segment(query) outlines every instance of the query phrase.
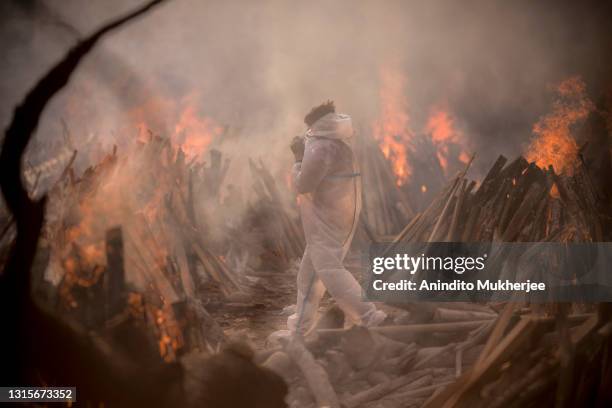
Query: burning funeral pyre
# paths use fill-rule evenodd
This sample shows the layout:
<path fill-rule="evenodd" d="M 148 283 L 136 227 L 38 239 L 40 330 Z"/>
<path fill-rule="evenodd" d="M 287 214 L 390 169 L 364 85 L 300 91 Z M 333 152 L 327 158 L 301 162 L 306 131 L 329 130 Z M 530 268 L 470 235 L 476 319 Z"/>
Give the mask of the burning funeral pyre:
<path fill-rule="evenodd" d="M 50 261 L 39 282 L 40 295 L 56 306 L 61 313 L 70 316 L 92 330 L 100 330 L 117 325 L 133 324 L 150 327 L 150 339 L 164 360 L 174 361 L 178 354 L 196 350 L 215 350 L 224 340 L 223 331 L 207 312 L 204 303 L 214 303 L 216 299 L 250 304 L 258 278 L 247 275 L 253 263 L 269 270 L 287 268 L 304 249 L 303 235 L 295 217 L 295 210 L 287 206 L 273 177 L 262 163 L 251 162 L 255 200 L 247 204 L 246 216 L 238 223 L 223 223 L 225 241 L 221 241 L 211 234 L 211 220 L 222 216 L 219 210 L 222 206 L 221 189 L 230 161 L 213 148 L 204 162 L 188 160 L 182 148 L 173 147 L 170 140 L 151 134 L 123 155 L 115 148 L 96 165 L 86 169 L 80 177 L 74 174 L 71 160 L 48 193 L 50 199 L 42 249 Z"/>

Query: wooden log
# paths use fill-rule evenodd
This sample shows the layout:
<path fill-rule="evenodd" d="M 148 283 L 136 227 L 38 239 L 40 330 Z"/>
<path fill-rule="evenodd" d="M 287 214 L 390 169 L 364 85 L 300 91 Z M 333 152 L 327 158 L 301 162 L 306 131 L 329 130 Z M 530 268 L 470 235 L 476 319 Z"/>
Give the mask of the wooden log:
<path fill-rule="evenodd" d="M 471 180 L 466 189 L 466 197 L 469 197 L 472 193 L 472 192 L 476 185 L 477 184 L 475 180 Z"/>
<path fill-rule="evenodd" d="M 448 210 L 449 212 L 449 207 L 456 192 L 460 187 L 462 182 L 465 175 L 469 169 L 476 155 L 472 155 L 462 172 L 459 173 L 456 178 L 450 191 L 449 196 L 435 225 L 431 233 L 427 242 L 435 242 L 438 238 L 438 231 L 443 220 L 447 215 Z"/>
<path fill-rule="evenodd" d="M 460 188 L 459 186 L 459 193 L 458 198 L 455 205 L 448 232 L 446 236 L 446 241 L 450 242 L 454 241 L 457 237 L 457 232 L 459 220 L 459 215 L 463 209 L 463 205 L 466 193 L 467 180 L 463 178 L 462 183 Z"/>
<path fill-rule="evenodd" d="M 469 214 L 468 219 L 464 228 L 463 232 L 461 236 L 461 242 L 469 242 L 475 240 L 473 239 L 474 235 L 473 230 L 481 210 L 481 206 L 474 204 L 471 208 Z"/>
<path fill-rule="evenodd" d="M 436 223 L 433 228 L 433 229 L 429 235 L 427 242 L 434 242 L 438 234 L 438 231 L 442 223 L 442 221 L 446 216 L 449 210 L 451 202 L 456 190 L 460 184 L 460 180 L 458 177 L 453 183 L 452 187 L 442 210 L 437 219 Z"/>
<path fill-rule="evenodd" d="M 588 222 L 585 218 L 585 214 L 580 205 L 580 199 L 573 186 L 572 180 L 569 176 L 561 175 L 555 176 L 555 183 L 557 186 L 564 205 L 568 209 L 568 214 L 575 226 L 580 231 L 588 230 Z"/>
<path fill-rule="evenodd" d="M 487 314 L 494 313 L 496 314 L 495 310 L 489 306 L 485 304 L 474 303 L 470 302 L 427 302 L 430 304 L 438 308 L 442 308 L 457 311 L 470 311 L 481 312 Z M 472 320 L 477 320 L 476 318 Z"/>
<path fill-rule="evenodd" d="M 534 209 L 534 208 L 539 201 L 543 199 L 543 195 L 547 193 L 547 189 L 539 183 L 534 183 L 530 188 L 523 201 L 509 223 L 508 228 L 503 233 L 503 241 L 508 242 L 513 241 L 521 231 L 525 224 L 529 215 Z"/>
<path fill-rule="evenodd" d="M 535 213 L 534 221 L 532 222 L 530 234 L 530 242 L 537 242 L 544 238 L 545 226 L 546 221 L 545 214 L 547 208 L 550 201 L 549 197 L 545 196 L 539 203 Z"/>
<path fill-rule="evenodd" d="M 411 342 L 419 335 L 429 333 L 437 333 L 464 332 L 472 330 L 480 326 L 486 321 L 481 320 L 479 321 L 455 322 L 451 323 L 440 323 L 420 324 L 393 326 L 386 326 L 370 328 L 369 330 L 398 341 Z M 347 331 L 344 329 L 322 329 L 317 331 L 321 338 L 336 338 Z"/>
<path fill-rule="evenodd" d="M 461 356 L 462 366 L 472 366 L 476 361 L 483 347 L 482 345 L 473 345 L 466 347 L 461 347 L 462 344 L 467 344 L 467 341 L 459 343 L 450 343 L 445 346 L 431 347 L 421 348 L 416 355 L 412 369 L 419 369 L 425 368 L 446 369 L 451 370 L 450 377 L 456 378 L 456 360 L 458 352 Z"/>
<path fill-rule="evenodd" d="M 484 241 L 490 241 L 494 239 L 496 228 L 499 222 L 499 217 L 508 198 L 508 194 L 512 186 L 512 180 L 504 177 L 501 182 L 498 189 L 490 198 L 486 205 L 483 215 L 482 227 L 480 229 L 477 239 Z"/>
<path fill-rule="evenodd" d="M 340 404 L 337 396 L 329 380 L 327 373 L 324 368 L 319 365 L 311 354 L 304 345 L 302 339 L 294 337 L 287 346 L 286 350 L 288 354 L 301 371 L 319 407 L 340 408 Z"/>
<path fill-rule="evenodd" d="M 411 242 L 421 242 L 427 238 L 423 237 L 425 233 L 432 226 L 436 219 L 436 215 L 440 212 L 446 203 L 452 191 L 454 184 L 450 182 L 434 200 L 430 206 L 425 210 L 413 228 L 405 237 L 402 241 Z"/>
<path fill-rule="evenodd" d="M 521 345 L 524 342 L 533 335 L 537 327 L 537 323 L 532 320 L 528 319 L 521 319 L 493 350 L 471 370 L 469 380 L 463 385 L 462 390 L 454 395 L 443 406 L 453 406 L 465 404 L 470 396 L 474 394 L 474 390 L 479 388 L 492 375 Z"/>
<path fill-rule="evenodd" d="M 446 381 L 444 382 L 438 383 L 423 387 L 408 391 L 400 394 L 395 397 L 401 400 L 408 399 L 416 397 L 425 397 L 431 395 L 435 391 L 448 385 L 453 383 L 455 381 Z"/>
<path fill-rule="evenodd" d="M 121 227 L 116 227 L 106 231 L 106 250 L 107 264 L 105 277 L 106 281 L 105 284 L 107 319 L 120 312 L 124 309 L 125 305 L 126 288 L 125 281 L 123 236 Z"/>
<path fill-rule="evenodd" d="M 513 303 L 506 303 L 502 311 L 495 322 L 495 325 L 491 334 L 488 339 L 482 352 L 478 360 L 477 364 L 481 364 L 495 346 L 502 338 L 506 330 L 510 324 L 515 311 L 517 307 L 517 305 Z"/>
<path fill-rule="evenodd" d="M 455 377 L 457 377 L 457 378 L 461 375 L 462 371 L 463 363 L 463 349 L 456 348 L 455 369 Z"/>
<path fill-rule="evenodd" d="M 343 405 L 347 408 L 357 408 L 368 402 L 380 399 L 386 396 L 390 393 L 413 382 L 415 382 L 422 378 L 425 378 L 431 376 L 432 370 L 419 370 L 402 377 L 397 378 L 389 382 L 380 384 L 352 396 L 343 401 Z"/>
<path fill-rule="evenodd" d="M 583 181 L 581 182 L 583 194 L 581 194 L 589 210 L 591 226 L 592 227 L 591 232 L 593 236 L 593 240 L 596 242 L 602 241 L 603 228 L 601 220 L 599 216 L 598 205 L 601 201 L 598 193 L 596 189 L 592 178 L 587 167 L 582 154 L 579 154 L 580 164 L 576 171 L 576 177 Z"/>
<path fill-rule="evenodd" d="M 546 182 L 544 173 L 534 163 L 530 163 L 528 167 L 521 173 L 520 177 L 512 179 L 512 187 L 509 193 L 509 198 L 504 213 L 500 216 L 499 229 L 502 231 L 506 229 L 511 215 L 514 214 L 524 199 L 526 194 L 531 186 L 535 182 L 539 182 L 544 185 Z"/>
<path fill-rule="evenodd" d="M 405 238 L 418 222 L 421 216 L 421 213 L 417 213 L 415 217 L 410 221 L 396 237 L 392 242 L 385 250 L 382 255 L 383 257 L 393 250 L 394 250 L 398 243 L 402 241 Z"/>
<path fill-rule="evenodd" d="M 385 188 L 384 177 L 382 170 L 383 166 L 387 165 L 385 159 L 383 162 L 379 160 L 374 161 L 373 174 L 375 177 L 374 182 L 378 192 L 379 202 L 377 209 L 380 215 L 382 225 L 382 229 L 377 231 L 381 235 L 387 235 L 391 233 L 392 224 L 387 211 L 388 205 L 386 198 L 387 196 Z M 381 153 L 379 149 L 379 154 L 373 157 L 378 158 Z"/>
<path fill-rule="evenodd" d="M 199 260 L 204 268 L 206 272 L 214 281 L 218 283 L 222 291 L 226 296 L 233 292 L 228 288 L 227 282 L 225 282 L 217 268 L 213 265 L 211 261 L 198 244 L 194 243 L 193 242 L 192 247 L 193 252 Z"/>
<path fill-rule="evenodd" d="M 415 357 L 416 357 L 417 349 L 416 345 L 413 343 L 408 345 L 402 353 L 396 357 L 392 357 L 387 359 L 381 363 L 378 367 L 383 369 L 383 372 L 391 374 L 396 374 L 404 370 L 413 362 Z"/>
<path fill-rule="evenodd" d="M 484 324 L 480 327 L 476 329 L 469 333 L 468 338 L 463 342 L 458 344 L 457 349 L 460 350 L 466 350 L 485 341 L 489 336 L 496 323 L 495 321 L 490 321 Z M 479 361 L 482 355 L 482 354 L 482 350 L 478 357 Z"/>
<path fill-rule="evenodd" d="M 417 353 L 417 360 L 414 366 L 415 369 L 421 368 L 427 364 L 430 361 L 435 358 L 448 352 L 451 352 L 455 350 L 457 345 L 456 343 L 450 343 L 441 347 L 433 347 L 420 349 Z"/>
<path fill-rule="evenodd" d="M 529 166 L 529 162 L 522 156 L 515 159 L 514 161 L 504 168 L 502 170 L 499 175 L 503 179 L 510 179 L 519 177 L 524 170 Z"/>
<path fill-rule="evenodd" d="M 470 311 L 460 310 L 456 310 L 445 308 L 437 308 L 434 318 L 436 322 L 449 322 L 468 321 L 491 320 L 496 318 L 497 314 L 490 312 Z"/>
<path fill-rule="evenodd" d="M 387 403 L 392 401 L 402 404 L 397 407 L 405 407 L 413 401 L 418 401 L 414 398 L 404 396 L 408 392 L 424 388 L 424 387 L 432 385 L 434 382 L 434 377 L 431 375 L 427 375 L 397 390 L 392 394 L 385 397 L 384 399 L 386 408 Z"/>
<path fill-rule="evenodd" d="M 500 155 L 492 166 L 477 190 L 475 194 L 475 200 L 480 201 L 486 196 L 494 185 L 496 179 L 507 161 L 507 158 L 502 155 Z"/>

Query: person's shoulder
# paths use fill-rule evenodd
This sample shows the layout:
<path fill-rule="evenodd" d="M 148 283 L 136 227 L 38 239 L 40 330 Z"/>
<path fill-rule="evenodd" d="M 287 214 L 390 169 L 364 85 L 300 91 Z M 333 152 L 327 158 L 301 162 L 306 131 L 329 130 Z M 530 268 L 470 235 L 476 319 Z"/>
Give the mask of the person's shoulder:
<path fill-rule="evenodd" d="M 310 140 L 310 144 L 311 148 L 324 151 L 329 154 L 333 154 L 338 150 L 339 146 L 338 141 L 334 139 L 322 137 L 312 137 Z"/>
<path fill-rule="evenodd" d="M 332 146 L 334 141 L 328 138 L 312 136 L 307 139 L 307 143 L 312 146 L 323 147 Z"/>

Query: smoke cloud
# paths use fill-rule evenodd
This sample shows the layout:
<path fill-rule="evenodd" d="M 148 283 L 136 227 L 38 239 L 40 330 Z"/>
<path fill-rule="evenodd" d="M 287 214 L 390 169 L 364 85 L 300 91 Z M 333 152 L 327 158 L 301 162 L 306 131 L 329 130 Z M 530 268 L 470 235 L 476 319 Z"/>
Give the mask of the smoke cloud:
<path fill-rule="evenodd" d="M 291 160 L 287 145 L 291 137 L 305 130 L 301 119 L 311 106 L 332 98 L 341 111 L 351 113 L 362 132 L 369 132 L 380 111 L 380 67 L 394 67 L 406 76 L 405 92 L 413 131 L 422 132 L 433 107 L 445 106 L 479 155 L 475 168 L 486 169 L 499 153 L 514 155 L 520 153 L 536 120 L 550 108 L 550 87 L 570 75 L 582 75 L 595 102 L 610 85 L 610 4 L 591 2 L 513 2 L 478 0 L 460 1 L 313 1 L 305 2 L 267 1 L 175 0 L 107 39 L 84 65 L 65 92 L 56 99 L 46 114 L 30 153 L 33 164 L 46 159 L 63 147 L 61 118 L 68 124 L 76 148 L 80 149 L 79 165 L 88 165 L 87 148 L 97 144 L 107 150 L 137 137 L 139 123 L 161 135 L 172 133 L 184 104 L 194 103 L 198 114 L 241 134 L 235 139 L 226 134 L 213 142 L 234 157 L 234 164 L 249 157 L 263 157 L 276 172 L 286 169 Z M 132 0 L 91 1 L 32 1 L 3 2 L 0 40 L 7 56 L 0 72 L 0 87 L 4 102 L 0 110 L 0 119 L 5 127 L 15 104 L 42 73 L 82 34 L 88 32 L 105 20 L 139 3 Z M 232 166 L 232 171 L 240 173 L 240 166 Z"/>

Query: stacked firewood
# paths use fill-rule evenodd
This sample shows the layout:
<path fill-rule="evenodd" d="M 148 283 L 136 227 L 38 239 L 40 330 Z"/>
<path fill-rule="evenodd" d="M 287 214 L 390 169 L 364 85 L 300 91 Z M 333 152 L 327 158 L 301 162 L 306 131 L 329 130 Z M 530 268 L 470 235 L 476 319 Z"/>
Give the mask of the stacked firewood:
<path fill-rule="evenodd" d="M 595 313 L 571 313 L 577 305 L 560 304 L 551 315 L 536 314 L 531 309 L 520 309 L 520 304 L 508 303 L 503 308 L 474 366 L 424 405 L 428 407 L 478 407 L 537 406 L 552 405 L 566 407 L 584 405 L 586 401 L 595 406 L 604 406 L 611 401 L 600 386 L 610 382 L 607 352 L 612 336 L 612 323 L 609 306 L 603 303 Z"/>
<path fill-rule="evenodd" d="M 110 325 L 120 327 L 127 317 L 134 319 L 127 311 L 139 310 L 140 324 L 152 328 L 162 356 L 169 361 L 192 349 L 210 349 L 225 341 L 222 331 L 203 306 L 211 304 L 217 313 L 220 305 L 251 304 L 259 286 L 259 271 L 284 271 L 304 252 L 304 237 L 294 203 L 262 162 L 250 161 L 253 193 L 245 206 L 239 187 L 225 181 L 231 161 L 216 149 L 209 149 L 207 157 L 189 157 L 179 148 L 173 147 L 169 140 L 150 133 L 124 156 L 115 148 L 97 164 L 88 168 L 77 178 L 72 166 L 76 152 L 60 176 L 50 187 L 44 244 L 51 261 L 46 269 L 37 273 L 38 294 L 95 332 Z M 112 262 L 106 236 L 118 236 L 108 228 L 118 225 L 122 262 Z M 108 297 L 119 298 L 109 308 Z"/>
<path fill-rule="evenodd" d="M 373 140 L 363 137 L 359 139 L 360 144 L 359 148 L 362 178 L 363 182 L 363 220 L 371 235 L 376 239 L 383 240 L 398 233 L 400 229 L 406 222 L 414 217 L 414 213 L 428 207 L 431 202 L 447 183 L 446 172 L 449 166 L 447 158 L 441 159 L 439 150 L 430 137 L 422 134 L 413 137 L 404 147 L 405 151 L 404 164 L 409 166 L 401 171 L 405 173 L 401 180 L 393 167 L 401 164 L 386 158 L 378 143 Z M 452 169 L 459 168 L 463 164 L 456 158 L 452 163 Z M 445 159 L 445 168 L 441 165 Z"/>
<path fill-rule="evenodd" d="M 50 202 L 44 234 L 43 249 L 49 252 L 51 261 L 47 270 L 39 272 L 36 286 L 45 292 L 45 297 L 59 308 L 61 314 L 69 315 L 92 330 L 102 332 L 110 328 L 123 331 L 124 324 L 144 328 L 150 343 L 156 344 L 164 360 L 175 360 L 177 353 L 216 345 L 224 340 L 222 331 L 206 312 L 196 294 L 203 280 L 213 282 L 225 296 L 242 290 L 242 284 L 220 255 L 212 252 L 205 241 L 206 235 L 196 215 L 194 197 L 200 193 L 194 174 L 207 179 L 206 187 L 214 186 L 213 178 L 221 182 L 224 172 L 214 154 L 209 167 L 186 162 L 182 150 L 174 151 L 166 139 L 151 135 L 126 156 L 119 156 L 116 148 L 98 164 L 87 169 L 77 178 L 69 165 L 49 191 Z M 123 185 L 128 177 L 139 174 L 139 179 L 131 181 L 129 186 Z M 56 288 L 48 282 L 56 280 Z M 115 223 L 119 227 L 107 229 Z"/>
<path fill-rule="evenodd" d="M 384 156 L 379 146 L 373 141 L 363 140 L 360 152 L 363 203 L 362 208 L 362 219 L 369 232 L 378 237 L 389 236 L 398 233 L 398 226 L 403 225 L 413 216 L 413 208 L 405 193 L 397 184 L 396 177 L 392 170 L 389 162 Z"/>
<path fill-rule="evenodd" d="M 564 241 L 602 241 L 601 211 L 597 206 L 597 192 L 583 163 L 579 161 L 572 175 L 556 174 L 553 168 L 542 169 L 520 157 L 506 165 L 507 159 L 500 155 L 480 185 L 476 189 L 476 182 L 467 180 L 464 172 L 456 177 L 433 201 L 427 209 L 415 216 L 396 238 L 395 242 L 438 242 L 442 241 L 485 242 L 495 241 L 506 242 Z"/>
<path fill-rule="evenodd" d="M 257 198 L 249 204 L 246 222 L 257 225 L 257 229 L 261 232 L 262 239 L 261 241 L 265 248 L 264 258 L 269 261 L 275 259 L 281 260 L 275 263 L 277 267 L 272 269 L 280 269 L 284 270 L 291 261 L 302 256 L 305 246 L 305 240 L 302 227 L 296 213 L 288 212 L 287 199 L 281 193 L 275 179 L 262 161 L 249 160 L 249 164 L 253 178 L 253 188 Z"/>
<path fill-rule="evenodd" d="M 574 406 L 582 404 L 586 396 L 597 400 L 599 383 L 604 380 L 590 373 L 600 371 L 607 363 L 593 356 L 605 354 L 605 344 L 610 342 L 611 324 L 608 307 L 603 305 L 594 311 L 595 307 L 578 304 L 554 304 L 522 308 L 520 303 L 506 303 L 498 317 L 474 366 L 424 405 L 430 407 L 489 407 L 541 405 Z M 564 242 L 597 242 L 608 238 L 602 234 L 602 222 L 607 211 L 596 204 L 603 201 L 583 159 L 580 155 L 571 174 L 557 174 L 552 167 L 542 169 L 520 157 L 507 165 L 504 157 L 500 156 L 478 188 L 464 178 L 464 174 L 459 175 L 433 203 L 430 207 L 408 225 L 395 241 L 406 240 L 414 242 L 451 241 L 473 241 L 528 242 L 541 241 Z"/>

